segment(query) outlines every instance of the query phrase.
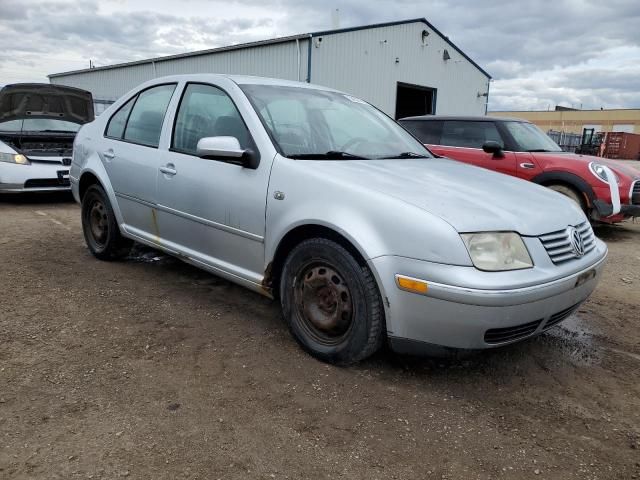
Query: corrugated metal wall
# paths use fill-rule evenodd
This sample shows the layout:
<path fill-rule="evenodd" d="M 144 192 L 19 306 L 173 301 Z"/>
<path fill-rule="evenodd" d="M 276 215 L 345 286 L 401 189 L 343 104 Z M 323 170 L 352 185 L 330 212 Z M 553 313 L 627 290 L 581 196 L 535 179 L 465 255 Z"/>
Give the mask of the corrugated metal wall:
<path fill-rule="evenodd" d="M 308 45 L 306 39 L 298 42 L 294 41 L 242 49 L 225 51 L 209 54 L 165 60 L 110 69 L 101 69 L 52 77 L 51 83 L 68 85 L 90 91 L 97 100 L 115 100 L 139 84 L 159 76 L 192 73 L 223 73 L 253 75 L 305 81 L 306 77 Z M 298 63 L 298 51 L 300 56 Z"/>
<path fill-rule="evenodd" d="M 339 89 L 367 100 L 393 117 L 395 112 L 397 82 L 402 82 L 437 89 L 436 114 L 451 114 L 484 115 L 486 97 L 477 97 L 488 90 L 488 78 L 471 63 L 421 21 L 314 37 L 311 50 L 311 82 Z M 188 73 L 224 73 L 254 75 L 304 81 L 307 77 L 308 56 L 308 39 L 284 42 L 158 61 L 109 69 L 82 72 L 52 77 L 51 83 L 64 84 L 88 90 L 99 100 L 114 100 L 140 83 L 158 76 Z M 425 44 L 422 40 L 422 30 L 430 31 Z M 446 48 L 451 58 L 445 62 L 442 54 Z"/>
<path fill-rule="evenodd" d="M 367 30 L 362 30 L 323 36 L 321 43 L 318 38 L 313 38 L 311 82 L 331 87 L 351 93 L 368 101 L 392 116 L 395 112 L 397 81 L 437 89 L 436 114 L 485 115 L 486 97 L 478 97 L 478 92 L 483 93 L 488 90 L 488 79 L 471 63 L 423 23 L 411 23 Z M 429 30 L 425 46 L 422 41 L 422 30 Z M 443 61 L 443 52 L 446 48 L 451 60 Z"/>

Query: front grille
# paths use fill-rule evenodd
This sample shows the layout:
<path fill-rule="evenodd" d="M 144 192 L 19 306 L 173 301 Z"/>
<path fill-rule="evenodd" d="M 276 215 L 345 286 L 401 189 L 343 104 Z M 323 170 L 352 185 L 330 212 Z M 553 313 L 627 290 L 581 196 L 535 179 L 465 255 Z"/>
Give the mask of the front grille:
<path fill-rule="evenodd" d="M 631 203 L 635 205 L 640 205 L 640 180 L 636 180 L 638 181 L 635 181 L 632 187 L 631 194 Z"/>
<path fill-rule="evenodd" d="M 63 180 L 55 179 L 30 179 L 25 182 L 24 187 L 25 189 L 32 188 L 40 188 L 63 187 L 67 187 L 71 185 L 69 179 L 61 179 Z"/>
<path fill-rule="evenodd" d="M 580 304 L 576 304 L 552 315 L 547 321 L 544 328 L 545 330 L 550 328 L 556 325 L 564 320 L 570 316 L 577 308 Z"/>
<path fill-rule="evenodd" d="M 558 264 L 578 258 L 590 252 L 595 246 L 595 236 L 588 221 L 574 227 L 582 238 L 583 246 L 583 255 L 577 253 L 572 242 L 572 227 L 562 230 L 555 231 L 541 236 L 539 238 L 548 254 L 554 264 Z"/>
<path fill-rule="evenodd" d="M 542 322 L 542 318 L 528 323 L 510 327 L 490 329 L 485 332 L 484 339 L 487 344 L 496 344 L 519 339 L 523 338 L 530 335 L 535 332 L 538 327 Z"/>

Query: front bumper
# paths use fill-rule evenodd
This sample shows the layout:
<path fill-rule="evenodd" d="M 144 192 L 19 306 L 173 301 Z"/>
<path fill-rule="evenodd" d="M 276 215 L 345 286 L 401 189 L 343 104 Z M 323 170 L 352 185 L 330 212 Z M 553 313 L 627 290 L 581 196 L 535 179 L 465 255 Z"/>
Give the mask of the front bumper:
<path fill-rule="evenodd" d="M 370 261 L 383 288 L 388 335 L 395 350 L 409 350 L 405 346 L 410 345 L 411 352 L 415 353 L 423 347 L 426 353 L 434 352 L 433 346 L 446 349 L 486 349 L 515 342 L 538 334 L 569 316 L 594 290 L 601 275 L 607 252 L 605 245 L 599 241 L 598 248 L 589 254 L 589 261 L 581 263 L 580 269 L 560 278 L 545 282 L 516 288 L 478 288 L 476 280 L 485 274 L 489 286 L 495 276 L 491 273 L 478 271 L 472 267 L 442 265 L 400 257 L 384 256 Z M 394 283 L 397 274 L 423 279 L 429 283 L 428 291 L 422 295 L 402 290 Z M 474 277 L 474 287 L 465 287 L 441 282 L 447 276 L 458 283 L 460 278 Z M 431 278 L 438 278 L 438 282 L 431 282 Z"/>
<path fill-rule="evenodd" d="M 66 191 L 70 190 L 70 185 L 68 176 L 69 172 L 69 166 L 62 165 L 62 159 L 50 158 L 47 162 L 34 161 L 29 165 L 21 165 L 6 163 L 0 163 L 0 193 L 46 192 L 57 191 Z"/>
<path fill-rule="evenodd" d="M 601 200 L 595 200 L 593 203 L 597 211 L 599 216 L 604 218 L 612 216 L 614 210 L 612 205 Z M 625 217 L 640 217 L 640 205 L 622 204 L 620 208 L 619 214 Z"/>

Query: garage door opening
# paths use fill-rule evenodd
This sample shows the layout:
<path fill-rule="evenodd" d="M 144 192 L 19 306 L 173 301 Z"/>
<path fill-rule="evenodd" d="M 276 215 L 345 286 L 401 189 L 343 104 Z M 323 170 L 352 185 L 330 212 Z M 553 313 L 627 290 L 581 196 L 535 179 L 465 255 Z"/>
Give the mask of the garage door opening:
<path fill-rule="evenodd" d="M 402 83 L 399 82 L 397 87 L 396 104 L 396 111 L 395 118 L 398 119 L 406 117 L 422 115 L 431 115 L 436 113 L 436 89 L 427 87 Z"/>

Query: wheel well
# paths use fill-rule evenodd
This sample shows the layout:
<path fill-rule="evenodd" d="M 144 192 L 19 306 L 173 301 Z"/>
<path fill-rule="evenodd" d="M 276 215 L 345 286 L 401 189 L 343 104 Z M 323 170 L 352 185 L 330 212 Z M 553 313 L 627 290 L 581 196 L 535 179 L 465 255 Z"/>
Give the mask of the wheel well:
<path fill-rule="evenodd" d="M 591 202 L 589 196 L 579 188 L 570 182 L 565 181 L 561 180 L 548 180 L 540 183 L 540 185 L 547 187 L 550 187 L 554 185 L 563 186 L 575 192 L 582 201 L 582 205 L 583 209 L 591 207 Z"/>
<path fill-rule="evenodd" d="M 263 282 L 263 286 L 270 289 L 274 297 L 278 297 L 278 292 L 281 274 L 287 257 L 290 251 L 303 241 L 313 238 L 323 238 L 331 240 L 337 243 L 347 250 L 362 266 L 366 265 L 365 259 L 355 246 L 345 237 L 331 228 L 320 225 L 311 224 L 296 227 L 287 233 L 280 242 L 277 248 L 273 259 L 267 268 Z"/>
<path fill-rule="evenodd" d="M 100 181 L 98 179 L 93 173 L 87 172 L 82 175 L 80 179 L 79 186 L 79 196 L 81 201 L 86 191 L 91 185 L 96 184 L 100 185 Z"/>

